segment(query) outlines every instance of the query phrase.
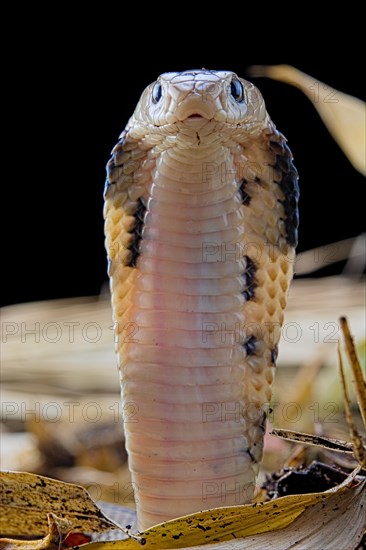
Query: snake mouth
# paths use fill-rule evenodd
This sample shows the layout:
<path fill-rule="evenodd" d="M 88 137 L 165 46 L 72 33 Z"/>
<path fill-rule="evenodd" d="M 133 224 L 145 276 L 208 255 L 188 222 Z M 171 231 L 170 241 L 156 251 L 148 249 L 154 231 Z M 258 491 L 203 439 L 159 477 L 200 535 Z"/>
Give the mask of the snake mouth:
<path fill-rule="evenodd" d="M 187 100 L 182 101 L 178 107 L 175 111 L 175 116 L 181 121 L 189 119 L 205 119 L 209 120 L 212 119 L 216 112 L 216 106 L 212 102 L 208 101 L 203 101 L 201 96 L 188 96 Z"/>

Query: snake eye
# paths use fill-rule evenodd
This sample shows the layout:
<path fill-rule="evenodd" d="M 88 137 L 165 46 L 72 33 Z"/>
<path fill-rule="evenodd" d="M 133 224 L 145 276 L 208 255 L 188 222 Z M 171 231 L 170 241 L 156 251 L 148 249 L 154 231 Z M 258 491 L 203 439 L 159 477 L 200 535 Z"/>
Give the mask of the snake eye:
<path fill-rule="evenodd" d="M 236 78 L 233 78 L 231 82 L 230 88 L 230 92 L 235 101 L 239 103 L 243 101 L 244 97 L 244 91 L 243 86 L 240 81 Z"/>
<path fill-rule="evenodd" d="M 156 82 L 153 87 L 152 92 L 152 100 L 154 104 L 157 104 L 160 100 L 162 96 L 162 87 L 160 83 L 158 82 Z"/>

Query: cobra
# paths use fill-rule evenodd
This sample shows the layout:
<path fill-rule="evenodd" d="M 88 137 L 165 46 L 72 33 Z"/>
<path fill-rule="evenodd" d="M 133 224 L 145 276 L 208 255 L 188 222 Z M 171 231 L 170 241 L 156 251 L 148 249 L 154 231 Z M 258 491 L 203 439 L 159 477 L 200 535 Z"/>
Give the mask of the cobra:
<path fill-rule="evenodd" d="M 251 501 L 262 453 L 264 432 L 288 290 L 292 275 L 298 223 L 298 189 L 297 174 L 286 140 L 269 118 L 261 94 L 253 84 L 228 71 L 192 70 L 163 74 L 145 90 L 108 162 L 105 195 L 105 229 L 122 396 L 126 444 L 137 506 L 138 526 L 140 530 L 172 518 L 211 508 L 234 505 Z"/>

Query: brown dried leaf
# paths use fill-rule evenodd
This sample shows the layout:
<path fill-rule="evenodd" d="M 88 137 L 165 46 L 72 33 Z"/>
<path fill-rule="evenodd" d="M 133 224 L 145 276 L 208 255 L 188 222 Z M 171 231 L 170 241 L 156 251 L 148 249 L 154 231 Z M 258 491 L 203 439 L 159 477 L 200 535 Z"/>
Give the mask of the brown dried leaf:
<path fill-rule="evenodd" d="M 291 441 L 296 442 L 313 445 L 325 448 L 334 451 L 348 453 L 353 454 L 353 444 L 336 439 L 326 437 L 288 430 L 282 429 L 272 429 L 271 434 L 277 437 Z"/>
<path fill-rule="evenodd" d="M 366 176 L 365 133 L 365 104 L 362 100 L 339 91 L 289 65 L 279 65 L 275 66 L 253 66 L 246 69 L 251 76 L 264 76 L 290 84 L 298 88 L 309 97 L 329 131 L 355 168 Z"/>
<path fill-rule="evenodd" d="M 42 539 L 28 541 L 8 539 L 0 539 L 0 550 L 59 550 L 63 542 L 72 528 L 72 523 L 69 521 L 58 517 L 52 513 L 47 514 L 49 533 Z"/>
<path fill-rule="evenodd" d="M 345 377 L 342 357 L 340 349 L 338 345 L 339 365 L 340 369 L 341 383 L 343 391 L 344 400 L 345 416 L 346 422 L 348 426 L 351 439 L 353 444 L 354 452 L 353 453 L 359 464 L 366 468 L 366 452 L 361 438 L 355 425 L 351 409 L 351 406 Z"/>
<path fill-rule="evenodd" d="M 0 533 L 8 535 L 46 535 L 48 531 L 46 519 L 50 512 L 71 522 L 73 530 L 78 531 L 99 532 L 120 527 L 107 518 L 93 501 L 86 490 L 79 486 L 62 482 L 38 475 L 22 472 L 0 472 L 1 491 L 0 498 Z"/>
<path fill-rule="evenodd" d="M 344 317 L 340 317 L 340 323 L 345 341 L 345 345 L 351 368 L 354 379 L 354 383 L 357 400 L 365 429 L 366 427 L 366 381 L 362 372 L 362 369 L 357 354 L 353 339 L 348 326 L 347 319 Z M 341 356 L 340 358 L 340 364 L 341 362 Z M 341 366 L 341 372 L 342 370 L 342 364 Z M 345 388 L 344 384 L 342 388 Z"/>

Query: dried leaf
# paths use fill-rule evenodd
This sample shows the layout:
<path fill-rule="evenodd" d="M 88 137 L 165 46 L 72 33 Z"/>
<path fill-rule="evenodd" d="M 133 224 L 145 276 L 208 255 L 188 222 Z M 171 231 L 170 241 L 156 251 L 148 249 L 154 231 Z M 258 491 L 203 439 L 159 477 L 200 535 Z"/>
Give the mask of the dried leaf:
<path fill-rule="evenodd" d="M 340 345 L 338 345 L 339 365 L 340 369 L 341 383 L 343 391 L 344 400 L 345 416 L 346 422 L 348 426 L 351 439 L 353 444 L 354 450 L 354 456 L 363 467 L 366 468 L 366 453 L 363 444 L 362 440 L 356 428 L 351 410 L 351 406 L 345 377 L 342 357 L 340 349 Z"/>
<path fill-rule="evenodd" d="M 140 543 L 130 539 L 124 541 L 92 543 L 84 546 L 85 550 L 121 550 L 136 549 L 144 545 L 146 549 L 153 549 L 198 548 L 203 545 L 207 548 L 227 549 L 238 548 L 253 548 L 253 541 L 258 534 L 265 533 L 266 546 L 262 548 L 273 547 L 274 535 L 280 543 L 286 527 L 290 526 L 286 545 L 291 536 L 293 541 L 306 538 L 306 545 L 301 548 L 319 548 L 322 541 L 324 524 L 332 522 L 347 510 L 352 509 L 353 521 L 352 532 L 347 534 L 347 541 L 359 540 L 361 531 L 365 526 L 364 516 L 362 508 L 365 504 L 365 480 L 355 484 L 355 477 L 361 468 L 357 468 L 343 483 L 325 492 L 286 496 L 263 504 L 253 504 L 215 509 L 187 516 L 158 525 L 142 533 Z M 309 516 L 305 522 L 293 523 L 305 513 Z M 276 543 L 275 548 L 290 548 Z M 307 532 L 313 544 L 308 545 Z M 339 546 L 345 548 L 354 548 L 348 544 Z M 252 546 L 243 546 L 247 539 Z M 327 547 L 322 545 L 322 549 Z"/>
<path fill-rule="evenodd" d="M 62 518 L 59 518 L 51 513 L 47 515 L 49 533 L 43 539 L 35 540 L 22 540 L 0 539 L 0 550 L 59 550 L 63 542 L 71 530 L 72 526 L 71 522 Z"/>
<path fill-rule="evenodd" d="M 300 442 L 305 444 L 309 444 L 325 448 L 331 450 L 339 452 L 349 453 L 353 454 L 353 444 L 336 439 L 326 437 L 288 430 L 282 429 L 273 429 L 270 433 L 275 436 L 284 439 L 295 442 Z"/>
<path fill-rule="evenodd" d="M 346 317 L 340 317 L 340 323 L 345 341 L 345 345 L 354 379 L 354 382 L 357 400 L 365 429 L 366 427 L 366 383 L 357 354 L 355 346 L 349 328 Z M 341 364 L 341 357 L 340 362 Z"/>
<path fill-rule="evenodd" d="M 46 520 L 47 514 L 51 512 L 70 521 L 72 525 L 72 529 L 76 531 L 101 532 L 119 527 L 106 517 L 93 501 L 86 490 L 79 486 L 54 480 L 46 477 L 22 472 L 0 472 L 1 491 L 0 502 L 0 533 L 8 535 L 45 535 L 48 531 Z"/>
<path fill-rule="evenodd" d="M 366 175 L 365 134 L 366 123 L 365 118 L 365 104 L 362 100 L 341 92 L 288 65 L 279 65 L 275 66 L 253 66 L 246 69 L 251 76 L 264 76 L 290 84 L 298 88 L 309 97 L 330 132 L 350 161 L 359 172 Z"/>
<path fill-rule="evenodd" d="M 66 538 L 72 527 L 72 523 L 69 521 L 58 517 L 52 513 L 47 514 L 49 533 L 42 539 L 29 541 L 6 539 L 0 539 L 0 550 L 59 550 L 65 538 Z"/>
<path fill-rule="evenodd" d="M 295 266 L 296 275 L 299 276 L 310 274 L 324 268 L 324 264 L 320 259 L 327 258 L 326 264 L 331 265 L 341 261 L 348 260 L 343 272 L 350 275 L 363 275 L 365 264 L 366 234 L 362 233 L 356 237 L 346 239 L 325 245 L 320 246 L 309 250 L 303 251 L 297 255 Z"/>
<path fill-rule="evenodd" d="M 350 488 L 344 493 L 332 495 L 325 503 L 321 502 L 308 508 L 290 525 L 283 529 L 256 535 L 242 539 L 210 545 L 189 547 L 189 550 L 253 550 L 267 550 L 272 547 L 278 550 L 287 550 L 291 548 L 298 550 L 320 549 L 325 550 L 334 550 L 335 548 L 351 550 L 358 547 L 365 529 L 365 516 L 364 512 L 366 501 L 365 481 L 356 487 Z"/>

